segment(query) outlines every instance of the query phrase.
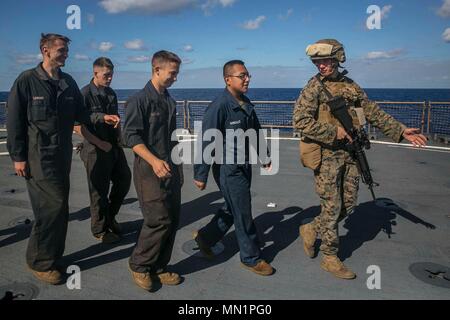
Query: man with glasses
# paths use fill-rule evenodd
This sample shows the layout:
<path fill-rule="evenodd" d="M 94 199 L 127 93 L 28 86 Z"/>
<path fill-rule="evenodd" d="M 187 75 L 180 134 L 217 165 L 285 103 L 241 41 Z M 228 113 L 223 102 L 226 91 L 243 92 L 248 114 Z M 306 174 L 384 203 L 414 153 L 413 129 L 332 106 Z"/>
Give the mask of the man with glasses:
<path fill-rule="evenodd" d="M 83 145 L 80 154 L 86 169 L 90 197 L 91 231 L 95 238 L 103 243 L 113 243 L 120 240 L 121 229 L 115 218 L 130 187 L 131 181 L 131 172 L 121 144 L 121 135 L 120 124 L 116 128 L 101 123 L 93 125 L 75 126 L 75 131 L 84 137 Z M 116 93 L 110 87 L 115 67 L 109 58 L 101 57 L 95 60 L 93 64 L 93 77 L 90 83 L 81 90 L 87 108 L 93 112 L 101 112 L 107 114 L 118 115 L 118 105 Z M 111 191 L 109 185 L 112 181 Z"/>
<path fill-rule="evenodd" d="M 243 266 L 259 275 L 267 276 L 273 273 L 272 266 L 261 258 L 260 244 L 251 212 L 251 195 L 250 191 L 252 174 L 249 152 L 250 145 L 246 143 L 235 146 L 233 137 L 232 145 L 228 143 L 227 135 L 232 135 L 240 130 L 245 135 L 248 130 L 255 130 L 258 136 L 261 127 L 253 105 L 245 95 L 248 90 L 251 77 L 242 61 L 238 60 L 233 60 L 226 63 L 223 68 L 223 76 L 227 87 L 222 94 L 209 105 L 203 119 L 202 130 L 203 134 L 209 129 L 219 130 L 223 138 L 223 146 L 216 146 L 215 150 L 224 150 L 224 155 L 214 154 L 214 163 L 207 162 L 202 156 L 201 163 L 194 165 L 194 184 L 201 190 L 205 189 L 210 168 L 212 164 L 214 177 L 225 199 L 225 206 L 220 210 L 216 214 L 208 224 L 194 233 L 194 239 L 205 258 L 214 259 L 214 254 L 211 248 L 220 240 L 221 240 L 234 223 L 236 235 L 240 251 L 240 258 Z M 210 142 L 198 140 L 202 144 L 200 149 L 203 155 Z M 245 155 L 245 162 L 233 161 L 240 155 Z M 233 155 L 232 162 L 227 161 L 226 153 Z M 271 170 L 271 163 L 269 162 L 263 165 L 267 170 Z M 266 145 L 262 146 L 257 146 L 258 154 L 260 149 L 266 151 Z"/>

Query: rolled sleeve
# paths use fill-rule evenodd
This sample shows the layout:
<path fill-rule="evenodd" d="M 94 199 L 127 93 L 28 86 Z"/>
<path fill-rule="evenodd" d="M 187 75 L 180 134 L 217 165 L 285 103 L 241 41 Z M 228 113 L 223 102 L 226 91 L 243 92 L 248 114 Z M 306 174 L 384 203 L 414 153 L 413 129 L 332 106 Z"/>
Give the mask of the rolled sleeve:
<path fill-rule="evenodd" d="M 366 117 L 370 124 L 382 130 L 383 133 L 394 141 L 398 143 L 402 141 L 403 137 L 402 136 L 403 132 L 406 128 L 406 126 L 384 111 L 374 102 L 369 100 L 366 94 L 360 87 L 355 84 L 355 86 L 360 97 L 360 103 Z"/>

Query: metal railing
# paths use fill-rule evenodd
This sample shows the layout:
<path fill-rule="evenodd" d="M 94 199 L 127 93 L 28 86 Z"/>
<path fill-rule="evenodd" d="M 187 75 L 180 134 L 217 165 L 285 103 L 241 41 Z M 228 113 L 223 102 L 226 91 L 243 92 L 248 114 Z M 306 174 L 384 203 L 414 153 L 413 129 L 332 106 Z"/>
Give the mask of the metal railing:
<path fill-rule="evenodd" d="M 450 102 L 431 102 L 427 101 L 411 102 L 387 101 L 376 101 L 379 107 L 409 127 L 421 128 L 422 132 L 428 135 L 441 136 L 450 136 Z M 277 128 L 287 130 L 292 130 L 292 116 L 295 104 L 295 101 L 252 101 L 262 126 L 268 128 Z M 201 101 L 181 100 L 177 102 L 177 127 L 186 129 L 192 132 L 194 128 L 194 121 L 202 121 L 203 116 L 207 106 L 211 101 Z M 6 126 L 6 102 L 0 102 L 0 127 Z M 119 113 L 124 120 L 125 106 L 124 108 L 125 101 L 119 101 Z M 374 137 L 379 133 L 378 129 L 368 125 L 368 134 Z"/>
<path fill-rule="evenodd" d="M 426 120 L 428 112 L 427 104 L 425 101 L 419 102 L 406 102 L 384 101 L 376 101 L 377 105 L 383 110 L 408 127 L 416 128 L 420 128 L 423 133 L 429 134 L 429 126 Z M 368 124 L 367 129 L 368 134 L 374 139 L 379 134 L 380 130 Z"/>

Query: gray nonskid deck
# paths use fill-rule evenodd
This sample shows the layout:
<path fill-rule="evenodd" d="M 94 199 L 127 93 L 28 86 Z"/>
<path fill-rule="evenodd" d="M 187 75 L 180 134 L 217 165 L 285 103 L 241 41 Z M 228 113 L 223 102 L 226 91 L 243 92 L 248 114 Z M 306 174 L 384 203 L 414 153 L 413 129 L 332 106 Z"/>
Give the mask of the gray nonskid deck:
<path fill-rule="evenodd" d="M 183 275 L 185 281 L 177 287 L 164 286 L 151 293 L 145 292 L 133 283 L 127 267 L 127 260 L 135 243 L 142 219 L 133 185 L 118 217 L 126 233 L 118 245 L 105 245 L 95 241 L 90 232 L 87 184 L 83 164 L 74 153 L 71 177 L 70 218 L 64 262 L 81 267 L 81 290 L 69 290 L 65 285 L 51 286 L 40 283 L 26 270 L 25 253 L 30 226 L 8 226 L 15 219 L 32 216 L 24 181 L 12 175 L 12 166 L 8 156 L 0 156 L 1 179 L 0 210 L 0 287 L 14 283 L 31 283 L 39 288 L 37 299 L 302 299 L 450 299 L 450 289 L 434 286 L 420 281 L 408 271 L 412 263 L 427 262 L 450 266 L 450 152 L 423 151 L 377 145 L 367 152 L 374 179 L 382 185 L 375 189 L 377 197 L 392 199 L 402 210 L 389 211 L 375 206 L 365 185 L 361 184 L 358 209 L 340 226 L 341 246 L 341 257 L 359 276 L 353 281 L 340 280 L 320 269 L 320 256 L 310 260 L 304 255 L 298 236 L 298 228 L 301 223 L 310 219 L 319 212 L 318 199 L 314 192 L 312 172 L 299 165 L 298 141 L 280 141 L 280 172 L 274 176 L 259 176 L 259 168 L 255 168 L 252 189 L 253 212 L 258 229 L 265 244 L 264 255 L 277 270 L 272 277 L 257 276 L 241 267 L 233 228 L 223 239 L 225 250 L 213 263 L 187 254 L 182 246 L 192 239 L 191 233 L 205 224 L 223 201 L 212 179 L 204 192 L 198 191 L 192 183 L 192 166 L 185 165 L 185 184 L 183 188 L 181 221 L 171 261 L 172 269 Z M 381 268 L 381 289 L 368 290 L 366 282 L 369 276 L 366 272 L 370 264 Z M 131 166 L 133 156 L 128 148 L 127 157 Z M 267 207 L 269 202 L 277 203 L 276 209 Z M 391 229 L 390 239 L 384 231 Z"/>

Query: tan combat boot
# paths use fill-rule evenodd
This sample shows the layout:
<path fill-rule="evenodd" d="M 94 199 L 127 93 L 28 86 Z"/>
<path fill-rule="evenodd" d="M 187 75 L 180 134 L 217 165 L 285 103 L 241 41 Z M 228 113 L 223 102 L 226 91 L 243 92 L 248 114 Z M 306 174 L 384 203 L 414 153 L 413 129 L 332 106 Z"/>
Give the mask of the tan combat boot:
<path fill-rule="evenodd" d="M 356 274 L 353 272 L 343 264 L 341 260 L 335 255 L 324 255 L 320 266 L 321 266 L 322 269 L 331 273 L 335 276 L 339 278 L 346 279 L 352 279 L 356 278 Z"/>
<path fill-rule="evenodd" d="M 178 275 L 180 274 L 169 272 L 161 272 L 163 273 L 152 274 L 153 279 L 154 279 L 162 284 L 167 285 L 177 285 L 181 283 L 181 277 Z"/>
<path fill-rule="evenodd" d="M 300 235 L 303 240 L 303 246 L 305 253 L 308 257 L 313 258 L 314 256 L 314 244 L 316 240 L 317 234 L 314 228 L 314 226 L 312 222 L 311 223 L 305 224 L 301 226 L 300 225 L 299 231 Z"/>
<path fill-rule="evenodd" d="M 49 284 L 56 285 L 62 282 L 62 276 L 61 274 L 58 270 L 54 269 L 46 271 L 37 271 L 30 268 L 29 268 L 33 275 L 39 280 Z"/>
<path fill-rule="evenodd" d="M 129 266 L 128 268 L 132 275 L 132 277 L 135 283 L 140 287 L 145 290 L 150 291 L 152 288 L 152 282 L 151 278 L 150 273 L 147 272 L 143 273 L 133 271 Z"/>
<path fill-rule="evenodd" d="M 265 276 L 269 276 L 273 274 L 274 271 L 271 265 L 264 260 L 260 260 L 255 266 L 249 266 L 243 263 L 241 263 L 243 267 L 259 275 Z"/>

